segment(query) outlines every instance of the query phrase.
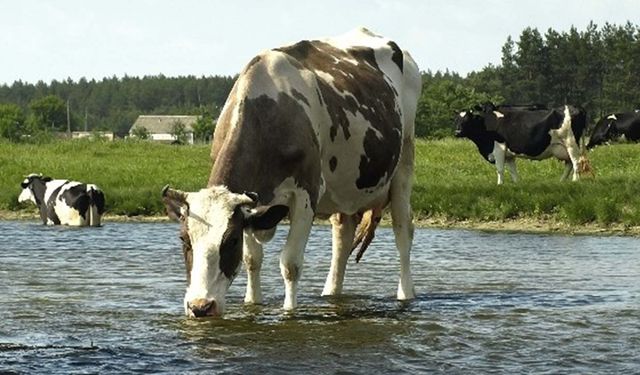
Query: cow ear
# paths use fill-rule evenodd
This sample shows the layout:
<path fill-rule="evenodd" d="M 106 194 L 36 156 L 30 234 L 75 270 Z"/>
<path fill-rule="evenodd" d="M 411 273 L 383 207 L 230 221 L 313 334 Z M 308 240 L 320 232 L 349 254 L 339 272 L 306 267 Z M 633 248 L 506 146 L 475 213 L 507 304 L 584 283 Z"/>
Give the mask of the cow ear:
<path fill-rule="evenodd" d="M 245 211 L 245 226 L 250 227 L 256 230 L 266 230 L 274 227 L 288 214 L 289 208 L 284 205 L 275 205 L 271 206 L 259 206 L 251 210 Z"/>
<path fill-rule="evenodd" d="M 162 193 L 162 200 L 165 206 L 165 210 L 167 215 L 171 220 L 178 221 L 182 220 L 186 217 L 188 212 L 189 206 L 186 200 L 187 193 L 177 190 L 171 189 L 168 185 L 163 188 Z"/>
<path fill-rule="evenodd" d="M 259 201 L 259 197 L 257 193 L 249 191 L 244 191 L 243 194 L 250 198 L 253 202 L 257 204 Z"/>
<path fill-rule="evenodd" d="M 53 181 L 52 180 L 52 178 L 47 176 L 45 176 L 41 178 L 42 181 L 46 183 L 47 182 Z"/>

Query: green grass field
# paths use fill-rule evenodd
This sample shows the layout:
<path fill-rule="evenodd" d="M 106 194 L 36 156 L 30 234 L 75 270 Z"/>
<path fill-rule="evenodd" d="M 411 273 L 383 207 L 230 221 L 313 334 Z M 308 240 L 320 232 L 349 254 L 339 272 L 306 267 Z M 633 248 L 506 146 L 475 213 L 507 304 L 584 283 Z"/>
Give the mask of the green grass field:
<path fill-rule="evenodd" d="M 589 157 L 596 173 L 596 178 L 585 178 L 576 183 L 559 181 L 564 166 L 556 160 L 537 162 L 519 159 L 517 163 L 521 181 L 517 184 L 512 183 L 507 174 L 504 186 L 497 186 L 495 168 L 481 158 L 472 143 L 466 140 L 446 139 L 437 141 L 418 141 L 416 152 L 416 182 L 414 186 L 413 206 L 416 216 L 423 218 L 433 217 L 450 221 L 471 220 L 506 220 L 517 219 L 552 220 L 574 225 L 593 223 L 601 225 L 616 224 L 640 226 L 640 145 L 628 144 L 600 147 L 590 153 Z M 107 198 L 107 209 L 110 214 L 132 216 L 161 214 L 163 210 L 159 191 L 167 183 L 185 190 L 196 190 L 206 185 L 210 168 L 209 145 L 184 146 L 122 141 L 113 142 L 77 140 L 63 141 L 40 145 L 0 143 L 0 211 L 35 211 L 35 207 L 17 204 L 21 180 L 30 172 L 42 173 L 57 178 L 65 178 L 96 183 L 104 190 Z"/>

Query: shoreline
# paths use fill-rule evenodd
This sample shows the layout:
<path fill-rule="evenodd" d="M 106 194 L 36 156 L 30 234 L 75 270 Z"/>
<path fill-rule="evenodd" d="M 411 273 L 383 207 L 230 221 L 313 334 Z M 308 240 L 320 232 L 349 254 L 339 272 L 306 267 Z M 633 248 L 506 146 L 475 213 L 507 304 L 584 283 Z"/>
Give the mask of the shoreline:
<path fill-rule="evenodd" d="M 415 228 L 428 228 L 485 231 L 490 232 L 517 233 L 556 234 L 574 235 L 625 236 L 640 236 L 640 226 L 631 226 L 620 223 L 605 225 L 590 223 L 586 224 L 574 225 L 548 219 L 540 219 L 522 218 L 504 221 L 482 221 L 470 220 L 458 221 L 441 218 L 424 218 L 419 216 L 414 218 Z M 107 214 L 102 218 L 104 222 L 156 223 L 171 222 L 169 218 L 163 215 L 142 216 L 111 215 Z M 40 221 L 39 216 L 34 212 L 0 210 L 0 221 L 17 220 L 31 221 L 29 220 Z M 392 224 L 386 214 L 381 223 L 382 227 L 388 227 Z M 329 220 L 315 220 L 318 225 L 329 225 Z"/>

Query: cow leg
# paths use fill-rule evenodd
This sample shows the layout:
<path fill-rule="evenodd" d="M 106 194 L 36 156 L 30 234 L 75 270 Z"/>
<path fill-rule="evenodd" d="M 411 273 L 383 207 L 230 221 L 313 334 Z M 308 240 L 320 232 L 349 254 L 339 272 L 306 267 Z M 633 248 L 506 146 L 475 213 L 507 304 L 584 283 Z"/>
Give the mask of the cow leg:
<path fill-rule="evenodd" d="M 262 297 L 260 277 L 260 273 L 263 260 L 263 246 L 255 239 L 253 235 L 245 232 L 244 237 L 243 260 L 247 274 L 247 279 L 246 292 L 244 302 L 254 304 L 262 304 Z"/>
<path fill-rule="evenodd" d="M 572 181 L 577 181 L 579 178 L 579 163 L 580 153 L 579 148 L 576 143 L 577 142 L 573 141 L 573 145 L 570 145 L 567 149 L 568 152 L 571 160 L 571 163 L 573 171 Z"/>
<path fill-rule="evenodd" d="M 390 198 L 391 213 L 393 229 L 400 262 L 400 276 L 397 293 L 397 299 L 402 300 L 406 300 L 415 298 L 415 293 L 413 281 L 410 269 L 410 255 L 414 231 L 410 198 L 412 187 L 414 166 L 413 161 L 414 155 L 413 140 L 405 140 L 406 143 L 403 149 L 403 154 L 398 166 L 398 170 L 391 183 Z"/>
<path fill-rule="evenodd" d="M 516 183 L 518 182 L 519 178 L 517 171 L 515 160 L 515 158 L 508 158 L 510 159 L 506 159 L 506 166 L 509 171 L 510 174 L 513 182 Z"/>
<path fill-rule="evenodd" d="M 283 306 L 284 310 L 293 310 L 297 305 L 297 287 L 301 275 L 304 256 L 304 251 L 312 226 L 314 214 L 310 204 L 309 194 L 305 192 L 302 194 L 295 194 L 292 200 L 289 213 L 290 221 L 290 228 L 285 245 L 280 257 L 280 267 L 285 286 L 285 298 Z"/>
<path fill-rule="evenodd" d="M 495 162 L 495 166 L 497 171 L 497 184 L 501 186 L 504 182 L 504 169 L 506 153 L 504 149 L 503 149 L 499 143 L 495 143 L 493 153 L 494 158 Z"/>
<path fill-rule="evenodd" d="M 337 213 L 331 216 L 330 220 L 332 225 L 332 257 L 330 269 L 322 293 L 323 296 L 340 294 L 342 290 L 347 261 L 351 251 L 356 229 L 356 221 L 354 216 Z"/>
<path fill-rule="evenodd" d="M 561 181 L 562 181 L 566 180 L 571 173 L 574 168 L 573 169 L 573 165 L 571 161 L 565 161 L 565 168 L 563 173 L 561 177 Z"/>

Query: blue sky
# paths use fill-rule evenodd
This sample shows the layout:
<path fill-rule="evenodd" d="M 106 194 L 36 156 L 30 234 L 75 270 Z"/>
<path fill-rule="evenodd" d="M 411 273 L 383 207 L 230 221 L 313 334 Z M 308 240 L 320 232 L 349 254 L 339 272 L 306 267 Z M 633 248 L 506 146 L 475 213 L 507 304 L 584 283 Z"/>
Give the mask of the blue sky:
<path fill-rule="evenodd" d="M 21 80 L 28 82 L 89 78 L 154 75 L 231 75 L 237 73 L 254 55 L 263 50 L 301 40 L 336 35 L 362 25 L 392 39 L 412 54 L 422 70 L 452 70 L 463 74 L 480 69 L 490 63 L 499 64 L 501 47 L 509 35 L 516 38 L 526 26 L 536 27 L 543 33 L 549 28 L 565 32 L 573 25 L 582 31 L 592 19 L 598 26 L 606 23 L 623 24 L 629 21 L 640 25 L 640 1 L 636 0 L 516 0 L 512 1 L 488 0 L 405 0 L 327 0 L 315 1 L 293 0 L 248 1 L 236 0 L 218 1 L 120 0 L 98 1 L 74 0 L 41 1 L 33 0 L 0 0 L 0 84 Z"/>

